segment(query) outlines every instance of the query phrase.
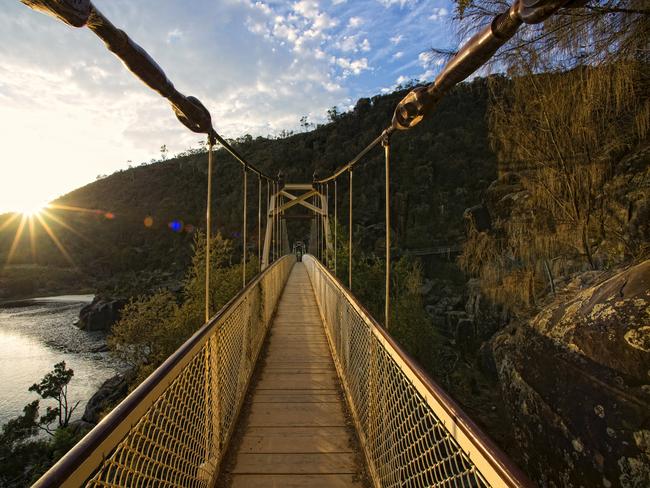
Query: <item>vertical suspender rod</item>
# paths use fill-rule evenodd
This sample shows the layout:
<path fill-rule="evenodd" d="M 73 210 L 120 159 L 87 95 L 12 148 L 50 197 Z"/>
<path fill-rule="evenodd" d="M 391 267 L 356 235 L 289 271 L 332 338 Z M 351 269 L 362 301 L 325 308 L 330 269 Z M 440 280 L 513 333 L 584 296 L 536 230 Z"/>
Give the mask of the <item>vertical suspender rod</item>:
<path fill-rule="evenodd" d="M 390 136 L 386 134 L 382 142 L 385 152 L 385 240 L 385 268 L 385 321 L 384 326 L 388 331 L 390 320 L 390 293 L 391 271 L 391 252 L 390 248 L 391 244 L 390 205 Z"/>
<path fill-rule="evenodd" d="M 208 155 L 208 174 L 207 191 L 206 214 L 206 230 L 205 271 L 205 322 L 207 323 L 210 318 L 210 268 L 211 234 L 211 212 L 212 190 L 213 156 L 213 150 L 214 142 L 213 137 L 209 134 L 208 139 L 209 150 Z"/>
<path fill-rule="evenodd" d="M 325 203 L 326 213 L 327 219 L 323 221 L 329 226 L 329 183 L 326 183 L 326 196 Z M 326 228 L 324 232 L 325 240 L 324 249 L 325 247 L 325 257 L 328 269 L 330 266 L 330 257 L 328 251 L 327 245 L 327 241 L 328 231 L 331 229 Z"/>
<path fill-rule="evenodd" d="M 338 224 L 337 213 L 337 181 L 335 178 L 334 183 L 334 275 L 337 276 L 337 228 Z"/>
<path fill-rule="evenodd" d="M 261 229 L 262 207 L 262 182 L 261 177 L 262 176 L 258 175 L 258 234 L 257 238 L 258 244 L 258 272 L 261 272 L 262 266 L 262 259 L 261 254 L 262 250 L 261 235 Z"/>
<path fill-rule="evenodd" d="M 353 254 L 352 243 L 352 234 L 353 212 L 353 171 L 350 167 L 349 172 L 349 223 L 348 256 L 348 288 L 352 291 L 352 258 Z"/>
<path fill-rule="evenodd" d="M 244 167 L 243 172 L 243 221 L 242 250 L 242 288 L 246 287 L 246 269 L 247 247 L 247 167 Z"/>

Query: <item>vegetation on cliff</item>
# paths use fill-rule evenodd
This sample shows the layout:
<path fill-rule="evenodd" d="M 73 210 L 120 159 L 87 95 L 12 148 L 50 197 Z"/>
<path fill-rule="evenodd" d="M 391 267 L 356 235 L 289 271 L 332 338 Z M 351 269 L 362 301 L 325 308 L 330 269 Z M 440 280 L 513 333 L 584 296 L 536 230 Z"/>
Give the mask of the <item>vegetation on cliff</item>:
<path fill-rule="evenodd" d="M 648 312 L 648 244 L 650 240 L 649 145 L 650 111 L 648 58 L 649 16 L 641 2 L 630 0 L 565 11 L 519 38 L 497 58 L 507 75 L 474 80 L 457 87 L 416 130 L 394 136 L 391 205 L 395 259 L 391 289 L 393 304 L 390 332 L 433 374 L 543 487 L 584 481 L 605 486 L 644 486 L 649 482 L 648 431 L 641 426 L 648 406 L 648 329 L 640 321 Z M 166 160 L 115 173 L 60 198 L 48 212 L 54 228 L 82 276 L 101 291 L 134 296 L 112 333 L 112 347 L 144 378 L 202 324 L 203 223 L 207 159 L 204 146 Z M 406 89 L 360 101 L 349 112 L 329 111 L 330 123 L 299 134 L 285 133 L 280 139 L 244 136 L 232 142 L 244 156 L 271 174 L 281 170 L 287 182 L 310 182 L 314 172 L 324 176 L 354 156 L 383 129 Z M 353 291 L 378 319 L 383 316 L 383 173 L 381 152 L 377 151 L 355 171 Z M 241 167 L 220 150 L 217 155 L 215 222 L 213 302 L 216 310 L 239 289 L 242 209 Z M 443 306 L 431 299 L 466 279 L 454 263 L 433 259 L 417 261 L 408 254 L 411 249 L 464 242 L 460 265 L 473 279 L 458 297 L 446 292 Z M 38 249 L 30 247 L 26 233 L 12 255 L 13 264 L 72 265 L 36 226 Z M 344 278 L 347 265 L 347 180 L 338 182 L 338 272 Z M 503 1 L 459 1 L 461 13 L 472 26 L 503 10 Z M 8 256 L 20 222 L 1 216 L 0 255 Z M 250 251 L 256 250 L 257 207 L 249 205 Z M 293 238 L 307 240 L 307 228 L 299 222 L 289 229 Z M 257 180 L 249 182 L 249 202 L 257 202 Z M 635 290 L 625 290 L 627 281 L 635 283 Z M 15 289 L 29 289 L 26 281 Z"/>
<path fill-rule="evenodd" d="M 73 402 L 68 393 L 68 385 L 74 374 L 73 370 L 66 367 L 66 362 L 56 364 L 51 372 L 46 374 L 39 382 L 31 386 L 29 390 L 38 393 L 42 400 L 49 400 L 51 404 L 47 406 L 43 415 L 39 415 L 40 400 L 35 400 L 24 407 L 23 414 L 2 425 L 0 435 L 0 485 L 9 488 L 17 488 L 31 485 L 53 464 L 83 437 L 85 430 L 80 426 L 71 424 L 71 417 L 78 404 Z M 46 435 L 37 436 L 40 431 Z"/>
<path fill-rule="evenodd" d="M 44 217 L 83 276 L 77 282 L 86 282 L 104 291 L 132 295 L 181 280 L 191 260 L 194 230 L 204 228 L 207 160 L 205 149 L 202 145 L 176 157 L 114 173 L 60 198 Z M 437 114 L 407 136 L 394 137 L 393 197 L 392 201 L 395 243 L 401 249 L 463 240 L 462 213 L 496 176 L 495 157 L 489 148 L 486 117 L 488 88 L 486 79 L 478 79 L 459 87 L 441 103 Z M 357 154 L 390 119 L 395 105 L 407 93 L 405 88 L 393 93 L 359 100 L 354 109 L 347 113 L 331 112 L 331 122 L 308 132 L 293 134 L 280 139 L 244 136 L 233 142 L 244 156 L 269 173 L 284 172 L 286 182 L 310 182 L 314 171 L 325 175 Z M 233 241 L 235 262 L 241 254 L 242 168 L 221 150 L 216 157 L 214 216 L 216 230 Z M 355 191 L 355 233 L 370 252 L 382 236 L 383 202 L 381 151 L 377 150 L 365 166 L 358 168 Z M 34 227 L 36 247 L 33 253 L 27 230 L 16 245 L 10 264 L 36 264 L 72 268 L 71 264 L 38 223 Z M 7 258 L 21 219 L 0 215 L 0 258 Z M 249 238 L 252 249 L 257 249 L 257 180 L 249 177 Z M 340 181 L 338 196 L 339 220 L 347 221 L 346 182 Z M 306 239 L 308 231 L 296 224 L 288 230 L 293 237 Z M 4 293 L 12 292 L 8 282 Z"/>

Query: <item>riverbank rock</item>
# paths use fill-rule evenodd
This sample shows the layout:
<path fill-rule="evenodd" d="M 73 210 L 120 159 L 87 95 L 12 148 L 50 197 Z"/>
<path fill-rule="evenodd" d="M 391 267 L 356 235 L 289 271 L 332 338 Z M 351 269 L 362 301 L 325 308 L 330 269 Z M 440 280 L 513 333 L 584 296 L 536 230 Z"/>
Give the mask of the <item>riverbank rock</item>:
<path fill-rule="evenodd" d="M 509 326 L 494 337 L 492 347 L 500 385 L 529 474 L 543 487 L 580 486 L 620 486 L 626 488 L 650 486 L 650 428 L 648 424 L 650 409 L 650 259 L 623 271 L 600 283 L 557 299 L 527 323 Z"/>
<path fill-rule="evenodd" d="M 129 374 L 119 374 L 110 378 L 103 383 L 98 390 L 89 400 L 87 404 L 81 420 L 89 423 L 96 424 L 99 422 L 101 415 L 105 410 L 114 406 L 126 396 L 128 392 L 129 378 Z"/>
<path fill-rule="evenodd" d="M 119 298 L 109 298 L 95 297 L 91 303 L 82 308 L 79 314 L 79 320 L 75 323 L 80 329 L 90 331 L 110 331 L 113 324 L 119 320 L 122 308 L 126 305 L 127 300 Z"/>
<path fill-rule="evenodd" d="M 92 423 L 80 419 L 70 422 L 68 427 L 73 435 L 81 435 L 86 433 L 93 429 L 96 424 Z"/>

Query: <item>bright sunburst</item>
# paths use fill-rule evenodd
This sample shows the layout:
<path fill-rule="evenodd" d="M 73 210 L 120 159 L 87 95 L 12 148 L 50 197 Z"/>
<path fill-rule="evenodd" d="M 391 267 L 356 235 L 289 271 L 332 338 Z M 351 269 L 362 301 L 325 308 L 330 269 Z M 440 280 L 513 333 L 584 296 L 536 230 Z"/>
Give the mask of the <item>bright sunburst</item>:
<path fill-rule="evenodd" d="M 35 204 L 37 205 L 30 205 L 26 206 L 21 209 L 20 209 L 19 213 L 27 217 L 34 217 L 42 213 L 45 208 L 48 206 L 46 205 L 41 205 Z"/>
<path fill-rule="evenodd" d="M 77 213 L 97 215 L 112 221 L 116 216 L 112 212 L 96 209 L 90 209 L 53 203 L 38 205 L 33 204 L 18 206 L 19 210 L 5 214 L 5 220 L 0 223 L 0 233 L 5 232 L 10 228 L 13 233 L 13 225 L 15 230 L 5 262 L 0 262 L 0 268 L 11 263 L 25 234 L 29 236 L 29 245 L 31 249 L 32 259 L 35 263 L 37 248 L 36 230 L 42 228 L 71 266 L 76 267 L 71 256 L 56 233 L 56 226 L 64 228 L 94 246 L 92 239 L 75 229 L 66 219 L 65 213 Z"/>

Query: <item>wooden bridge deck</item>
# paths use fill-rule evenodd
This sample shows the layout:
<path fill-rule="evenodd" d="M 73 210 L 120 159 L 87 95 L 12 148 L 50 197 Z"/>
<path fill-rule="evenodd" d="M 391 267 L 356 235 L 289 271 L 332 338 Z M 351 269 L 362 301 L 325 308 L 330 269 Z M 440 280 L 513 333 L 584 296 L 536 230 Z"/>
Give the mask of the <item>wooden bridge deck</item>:
<path fill-rule="evenodd" d="M 287 488 L 312 487 L 333 488 L 362 486 L 355 439 L 350 427 L 346 425 L 344 405 L 339 393 L 338 380 L 312 287 L 304 265 L 297 262 L 292 271 L 278 306 L 277 314 L 271 327 L 269 341 L 265 357 L 261 358 L 260 376 L 251 393 L 252 399 L 249 410 L 240 421 L 240 440 L 235 447 L 234 460 L 225 469 L 231 486 L 237 488 L 280 487 Z"/>

